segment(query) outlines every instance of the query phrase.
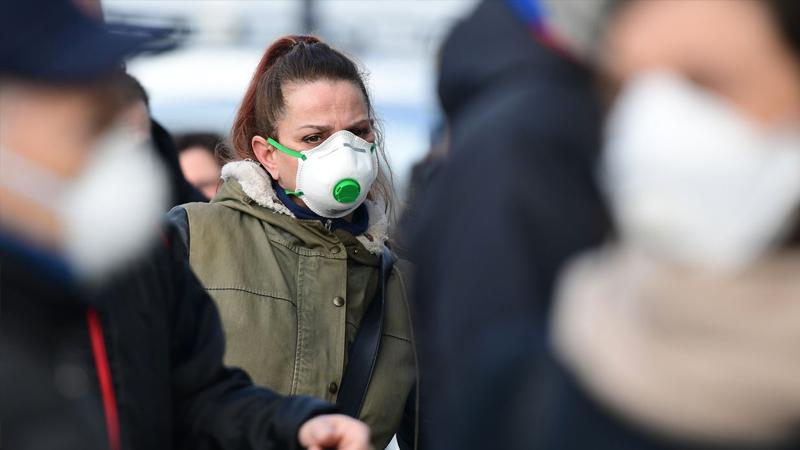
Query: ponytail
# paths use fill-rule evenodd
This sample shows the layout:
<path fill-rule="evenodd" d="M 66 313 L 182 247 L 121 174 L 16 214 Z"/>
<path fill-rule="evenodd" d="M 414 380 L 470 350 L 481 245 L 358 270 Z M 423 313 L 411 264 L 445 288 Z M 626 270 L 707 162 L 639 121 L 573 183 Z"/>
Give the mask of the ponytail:
<path fill-rule="evenodd" d="M 396 197 L 393 184 L 393 176 L 384 152 L 380 122 L 375 116 L 362 75 L 355 63 L 348 57 L 312 36 L 292 35 L 277 39 L 266 51 L 258 64 L 238 110 L 232 127 L 229 145 L 217 147 L 218 159 L 225 162 L 248 159 L 256 160 L 251 143 L 254 136 L 276 136 L 276 124 L 284 111 L 285 101 L 282 88 L 288 83 L 300 81 L 309 82 L 320 80 L 348 81 L 357 86 L 363 95 L 370 119 L 374 121 L 376 141 L 379 152 L 378 176 L 370 194 L 374 197 L 380 197 L 385 201 L 387 213 L 391 222 L 396 215 L 395 209 Z"/>
<path fill-rule="evenodd" d="M 277 60 L 290 52 L 298 43 L 312 44 L 320 42 L 318 38 L 312 36 L 290 35 L 278 39 L 266 50 L 259 63 L 249 84 L 233 123 L 231 134 L 231 144 L 236 157 L 223 159 L 255 159 L 251 146 L 252 137 L 258 134 L 273 131 L 260 129 L 257 117 L 257 99 L 267 73 Z"/>

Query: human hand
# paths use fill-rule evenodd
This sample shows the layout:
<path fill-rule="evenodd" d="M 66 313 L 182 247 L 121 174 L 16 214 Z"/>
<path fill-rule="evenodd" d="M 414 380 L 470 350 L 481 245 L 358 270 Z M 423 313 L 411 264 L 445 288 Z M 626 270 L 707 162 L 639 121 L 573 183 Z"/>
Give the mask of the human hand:
<path fill-rule="evenodd" d="M 314 417 L 303 424 L 299 431 L 298 436 L 300 444 L 310 450 L 334 449 L 339 450 L 371 450 L 369 439 L 370 430 L 364 423 L 344 415 L 334 414 Z"/>

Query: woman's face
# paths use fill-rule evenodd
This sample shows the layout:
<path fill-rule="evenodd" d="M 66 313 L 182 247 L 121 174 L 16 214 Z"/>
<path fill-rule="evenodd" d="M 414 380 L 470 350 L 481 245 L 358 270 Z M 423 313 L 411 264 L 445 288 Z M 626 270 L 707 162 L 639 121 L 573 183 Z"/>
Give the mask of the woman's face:
<path fill-rule="evenodd" d="M 785 42 L 771 16 L 766 2 L 750 1 L 695 0 L 689 1 L 635 1 L 624 6 L 612 25 L 607 42 L 608 57 L 605 69 L 616 88 L 639 74 L 657 70 L 667 70 L 679 74 L 703 87 L 724 97 L 742 112 L 754 120 L 766 124 L 790 121 L 800 124 L 800 62 Z"/>
<path fill-rule="evenodd" d="M 283 87 L 285 104 L 284 113 L 276 125 L 276 135 L 271 137 L 290 149 L 304 151 L 314 148 L 338 131 L 347 130 L 369 142 L 373 142 L 375 138 L 372 123 L 363 93 L 357 85 L 349 81 L 337 80 L 319 80 L 308 83 L 291 83 Z M 284 190 L 296 191 L 297 158 L 279 151 L 265 141 L 268 136 L 255 136 L 252 142 L 254 152 L 259 161 Z M 298 204 L 304 205 L 299 198 L 294 198 Z"/>

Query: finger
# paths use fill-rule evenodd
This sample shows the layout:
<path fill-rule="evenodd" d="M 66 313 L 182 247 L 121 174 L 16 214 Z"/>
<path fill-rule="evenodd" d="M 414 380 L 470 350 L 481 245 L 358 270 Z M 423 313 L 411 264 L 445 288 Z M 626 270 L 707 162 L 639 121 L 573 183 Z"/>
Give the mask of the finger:
<path fill-rule="evenodd" d="M 320 416 L 312 419 L 307 422 L 301 427 L 298 438 L 301 444 L 305 447 L 310 448 L 313 446 L 324 446 L 336 443 L 335 432 L 335 423 L 330 416 Z"/>
<path fill-rule="evenodd" d="M 369 429 L 364 424 L 356 422 L 348 423 L 348 424 L 340 429 L 340 438 L 341 438 L 339 450 L 367 450 L 371 448 L 369 442 Z"/>
<path fill-rule="evenodd" d="M 304 424 L 301 428 L 298 436 L 301 444 L 305 447 L 309 447 L 317 443 L 318 439 L 318 435 L 322 432 L 324 435 L 324 431 L 319 430 L 326 427 L 326 422 L 320 422 L 321 418 L 313 418 Z"/>

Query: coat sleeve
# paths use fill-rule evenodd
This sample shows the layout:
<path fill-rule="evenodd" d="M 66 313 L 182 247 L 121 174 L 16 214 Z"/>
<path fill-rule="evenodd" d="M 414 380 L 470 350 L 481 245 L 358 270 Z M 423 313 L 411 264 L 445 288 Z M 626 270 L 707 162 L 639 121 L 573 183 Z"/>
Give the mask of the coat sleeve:
<path fill-rule="evenodd" d="M 170 307 L 171 333 L 171 370 L 176 443 L 178 448 L 199 449 L 301 449 L 297 438 L 298 430 L 303 423 L 316 415 L 334 412 L 334 407 L 320 400 L 309 397 L 283 397 L 267 389 L 254 386 L 246 373 L 238 369 L 223 366 L 224 336 L 216 307 L 191 271 L 183 256 L 182 243 L 173 230 L 171 236 L 167 238 L 171 251 L 173 277 L 180 285 L 176 286 L 174 303 Z"/>

